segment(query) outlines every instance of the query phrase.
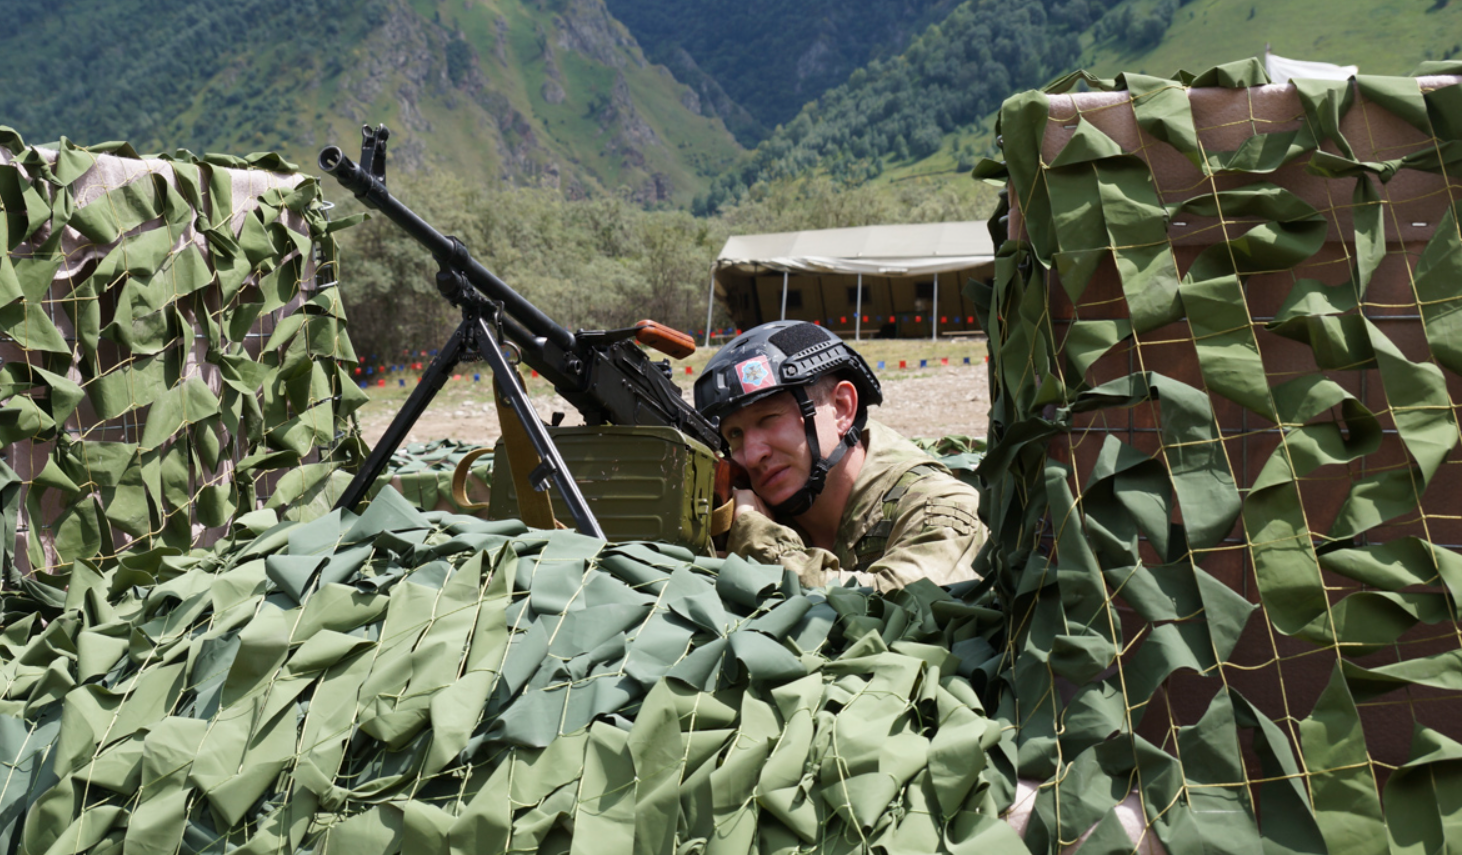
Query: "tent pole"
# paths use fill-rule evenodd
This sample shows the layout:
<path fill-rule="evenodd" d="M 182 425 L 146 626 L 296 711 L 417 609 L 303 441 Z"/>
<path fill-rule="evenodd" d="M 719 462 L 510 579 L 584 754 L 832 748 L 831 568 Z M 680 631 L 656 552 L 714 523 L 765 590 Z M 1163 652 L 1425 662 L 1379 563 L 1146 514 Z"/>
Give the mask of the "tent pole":
<path fill-rule="evenodd" d="M 708 297 L 708 303 L 707 316 L 704 347 L 710 348 L 712 330 L 711 326 L 713 313 L 715 280 L 713 267 L 710 279 L 710 287 Z"/>
<path fill-rule="evenodd" d="M 938 327 L 938 302 L 939 276 L 937 270 L 934 275 L 933 290 L 933 305 L 931 317 L 931 326 L 932 330 L 931 337 L 931 341 L 937 341 Z"/>
<path fill-rule="evenodd" d="M 781 304 L 781 312 L 780 319 L 785 321 L 786 317 L 788 288 L 789 276 L 789 272 L 784 269 L 784 275 Z"/>
<path fill-rule="evenodd" d="M 817 280 L 817 288 L 819 311 L 826 311 L 826 297 L 824 289 L 823 275 L 819 274 Z M 831 326 L 831 319 L 829 319 L 829 326 Z"/>
<path fill-rule="evenodd" d="M 863 291 L 862 286 L 862 273 L 860 272 L 857 278 L 857 292 L 855 306 L 855 341 L 861 341 L 861 300 Z"/>

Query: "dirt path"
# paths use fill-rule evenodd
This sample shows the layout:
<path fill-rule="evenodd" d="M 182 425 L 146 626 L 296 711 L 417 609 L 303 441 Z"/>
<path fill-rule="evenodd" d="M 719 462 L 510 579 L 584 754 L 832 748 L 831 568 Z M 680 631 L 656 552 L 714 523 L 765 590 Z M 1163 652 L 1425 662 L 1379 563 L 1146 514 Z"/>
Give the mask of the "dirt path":
<path fill-rule="evenodd" d="M 984 436 L 989 409 L 988 374 L 982 360 L 974 365 L 957 364 L 879 374 L 886 401 L 872 412 L 874 417 L 907 436 L 931 438 L 954 434 Z M 491 398 L 489 383 L 467 380 L 450 382 L 417 422 L 407 439 L 411 442 L 448 438 L 475 444 L 491 444 L 499 437 L 498 419 Z M 366 440 L 374 446 L 401 404 L 398 396 L 376 398 L 362 410 L 362 427 Z M 555 411 L 565 412 L 564 425 L 583 423 L 576 412 L 558 395 L 541 395 L 532 399 L 541 416 L 548 420 Z M 680 382 L 689 400 L 690 383 Z"/>

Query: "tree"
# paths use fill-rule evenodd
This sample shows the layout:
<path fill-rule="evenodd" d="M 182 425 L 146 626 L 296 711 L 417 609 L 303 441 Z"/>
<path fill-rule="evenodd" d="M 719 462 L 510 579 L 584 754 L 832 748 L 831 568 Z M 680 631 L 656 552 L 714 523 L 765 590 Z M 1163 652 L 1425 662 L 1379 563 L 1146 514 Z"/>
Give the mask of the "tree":
<path fill-rule="evenodd" d="M 636 280 L 623 296 L 629 298 L 624 304 L 642 317 L 652 318 L 680 330 L 692 329 L 697 325 L 705 298 L 705 288 L 715 250 L 707 243 L 708 231 L 691 216 L 683 212 L 658 212 L 641 218 L 639 233 L 641 253 L 635 265 Z"/>
<path fill-rule="evenodd" d="M 932 124 L 925 124 L 917 129 L 912 135 L 909 150 L 914 158 L 924 158 L 939 150 L 943 141 L 943 135 L 937 126 Z"/>

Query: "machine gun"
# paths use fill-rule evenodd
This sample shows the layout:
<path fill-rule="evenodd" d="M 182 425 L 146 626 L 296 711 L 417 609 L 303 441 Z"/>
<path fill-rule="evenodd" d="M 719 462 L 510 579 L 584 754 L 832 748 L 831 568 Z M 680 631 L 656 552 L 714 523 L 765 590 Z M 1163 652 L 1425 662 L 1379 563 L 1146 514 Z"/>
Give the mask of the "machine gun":
<path fill-rule="evenodd" d="M 319 153 L 319 166 L 370 208 L 379 211 L 429 251 L 439 266 L 437 289 L 463 312 L 463 320 L 425 372 L 422 379 L 335 506 L 351 509 L 361 502 L 409 431 L 459 361 L 475 349 L 487 361 L 542 461 L 529 477 L 535 489 L 544 490 L 551 480 L 559 489 L 580 532 L 603 538 L 603 533 L 541 420 L 533 409 L 502 349 L 504 339 L 582 415 L 587 425 L 666 425 L 714 450 L 721 446 L 716 428 L 685 401 L 671 379 L 668 360 L 653 363 L 635 341 L 680 359 L 696 351 L 693 338 L 648 320 L 624 329 L 568 332 L 472 257 L 461 240 L 440 233 L 390 194 L 384 177 L 388 128 L 363 126 L 360 164 L 351 161 L 338 146 L 328 146 Z"/>

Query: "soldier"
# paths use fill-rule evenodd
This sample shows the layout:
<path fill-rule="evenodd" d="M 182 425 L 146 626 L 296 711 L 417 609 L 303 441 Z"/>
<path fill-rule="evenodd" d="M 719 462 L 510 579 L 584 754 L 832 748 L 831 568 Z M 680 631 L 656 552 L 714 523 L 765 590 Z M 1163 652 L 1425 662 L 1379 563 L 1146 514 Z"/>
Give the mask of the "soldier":
<path fill-rule="evenodd" d="M 726 454 L 749 475 L 750 489 L 736 489 L 734 516 L 727 540 L 727 551 L 767 563 L 782 563 L 810 586 L 838 585 L 850 581 L 884 591 L 900 588 L 922 577 L 943 585 L 976 579 L 971 563 L 985 538 L 976 491 L 895 431 L 867 418 L 868 407 L 882 402 L 881 387 L 864 360 L 831 331 L 802 321 L 777 321 L 746 331 L 720 350 L 707 365 L 694 390 L 697 410 L 718 423 Z"/>

